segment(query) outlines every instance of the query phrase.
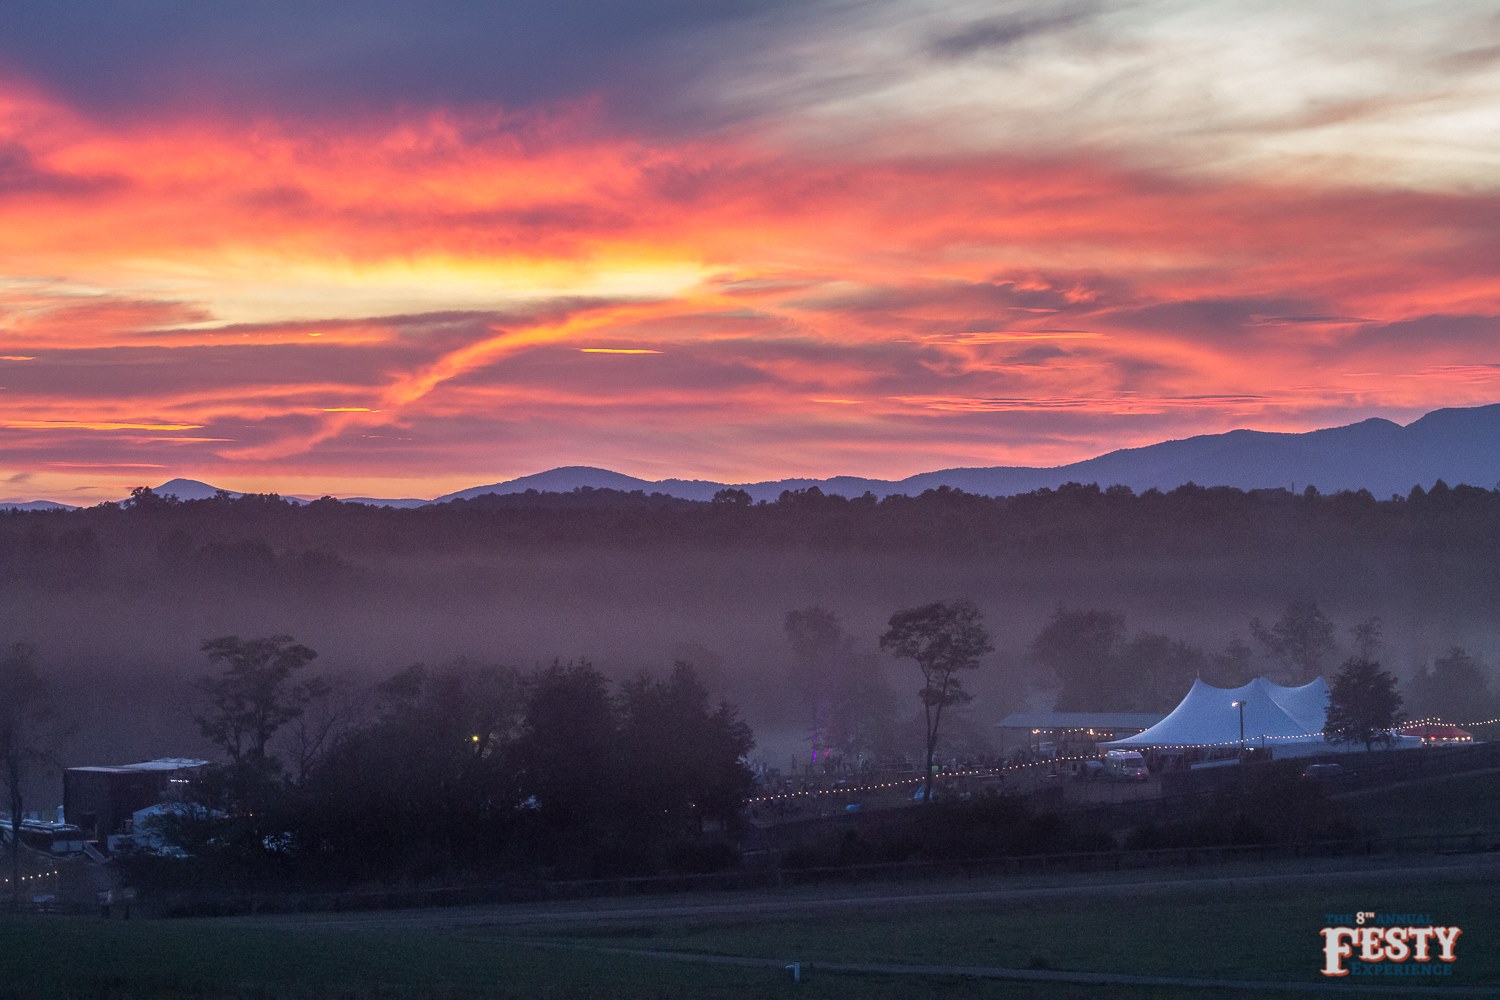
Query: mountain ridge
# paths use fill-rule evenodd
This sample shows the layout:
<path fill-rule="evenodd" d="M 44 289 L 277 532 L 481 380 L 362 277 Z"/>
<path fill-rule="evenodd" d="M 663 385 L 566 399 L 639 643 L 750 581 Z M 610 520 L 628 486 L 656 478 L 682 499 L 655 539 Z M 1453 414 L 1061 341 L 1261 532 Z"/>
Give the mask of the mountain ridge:
<path fill-rule="evenodd" d="M 854 476 L 798 477 L 751 483 L 730 483 L 674 478 L 652 481 L 592 466 L 563 466 L 521 477 L 444 494 L 432 500 L 355 497 L 346 501 L 382 506 L 411 507 L 462 500 L 493 493 L 568 492 L 581 488 L 657 492 L 689 500 L 709 500 L 722 489 L 742 489 L 754 500 L 774 501 L 783 491 L 813 488 L 843 496 L 909 494 L 943 486 L 991 496 L 1013 495 L 1075 482 L 1169 490 L 1187 483 L 1248 489 L 1314 487 L 1323 492 L 1366 489 L 1378 496 L 1407 493 L 1413 485 L 1429 486 L 1438 479 L 1490 488 L 1500 482 L 1500 404 L 1436 409 L 1404 426 L 1380 417 L 1299 433 L 1239 429 L 1112 451 L 1089 459 L 1054 467 L 960 467 L 921 473 L 894 481 Z M 218 489 L 200 481 L 177 477 L 154 490 L 186 500 L 213 497 Z M 0 505 L 12 509 L 71 509 L 69 505 L 41 500 Z M 310 502 L 314 497 L 287 496 L 297 502 Z"/>

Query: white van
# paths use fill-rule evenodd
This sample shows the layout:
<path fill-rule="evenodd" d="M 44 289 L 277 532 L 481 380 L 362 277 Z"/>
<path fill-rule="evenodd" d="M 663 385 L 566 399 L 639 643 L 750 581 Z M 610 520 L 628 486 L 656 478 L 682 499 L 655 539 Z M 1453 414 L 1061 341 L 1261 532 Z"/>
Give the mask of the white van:
<path fill-rule="evenodd" d="M 1121 780 L 1130 780 L 1145 781 L 1150 776 L 1144 756 L 1138 751 L 1111 750 L 1106 753 L 1104 765 L 1111 776 Z"/>

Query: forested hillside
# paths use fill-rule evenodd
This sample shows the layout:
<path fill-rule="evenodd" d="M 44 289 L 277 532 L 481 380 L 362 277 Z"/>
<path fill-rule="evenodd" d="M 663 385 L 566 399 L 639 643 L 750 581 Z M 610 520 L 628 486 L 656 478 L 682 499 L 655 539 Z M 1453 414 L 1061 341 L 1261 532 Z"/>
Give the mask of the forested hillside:
<path fill-rule="evenodd" d="M 972 598 L 989 621 L 997 649 L 972 684 L 979 697 L 965 712 L 971 734 L 981 737 L 1006 710 L 1054 700 L 1058 681 L 1033 654 L 1033 643 L 1060 606 L 1118 615 L 1125 640 L 1135 633 L 1191 644 L 1209 658 L 1245 645 L 1248 670 L 1276 666 L 1248 629 L 1252 618 L 1272 620 L 1294 599 L 1315 600 L 1340 630 L 1378 616 L 1383 621 L 1386 665 L 1405 678 L 1458 645 L 1491 664 L 1500 650 L 1500 492 L 1439 484 L 1400 499 L 1187 487 L 1164 493 L 1074 485 L 996 500 L 942 489 L 914 497 L 843 499 L 805 490 L 759 505 L 730 490 L 708 503 L 609 491 L 493 496 L 406 511 L 325 501 L 297 506 L 266 495 L 179 502 L 142 491 L 123 507 L 0 514 L 0 590 L 4 596 L 3 638 L 33 643 L 48 671 L 78 681 L 65 685 L 80 717 L 69 760 L 188 752 L 198 739 L 180 709 L 202 667 L 199 646 L 214 636 L 290 634 L 318 650 L 330 671 L 378 682 L 415 663 L 466 660 L 521 667 L 586 656 L 614 678 L 692 660 L 714 694 L 735 700 L 767 746 L 800 733 L 796 665 L 781 627 L 789 610 L 817 605 L 831 610 L 904 711 L 912 680 L 875 648 L 887 617 L 898 608 L 951 597 Z"/>

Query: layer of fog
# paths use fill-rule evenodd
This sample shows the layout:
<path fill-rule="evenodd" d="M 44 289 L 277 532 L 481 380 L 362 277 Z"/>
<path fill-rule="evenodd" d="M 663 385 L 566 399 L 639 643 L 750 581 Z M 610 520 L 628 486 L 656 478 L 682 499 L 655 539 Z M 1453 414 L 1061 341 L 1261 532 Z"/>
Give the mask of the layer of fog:
<path fill-rule="evenodd" d="M 1493 665 L 1500 648 L 1492 595 L 1411 585 L 1404 570 L 1357 558 L 1311 565 L 1294 553 L 1269 553 L 1259 562 L 1180 559 L 1153 563 L 1036 557 L 1013 561 L 961 557 L 725 548 L 711 553 L 657 548 L 570 550 L 526 548 L 464 557 L 383 557 L 323 586 L 218 578 L 174 582 L 144 561 L 65 588 L 7 585 L 2 636 L 35 644 L 39 665 L 57 681 L 57 711 L 70 733 L 59 749 L 61 764 L 114 763 L 160 756 L 210 755 L 192 720 L 196 705 L 193 681 L 208 670 L 199 646 L 213 636 L 289 634 L 319 652 L 318 667 L 359 683 L 373 683 L 416 661 L 435 665 L 458 659 L 530 668 L 554 660 L 587 658 L 613 677 L 668 670 L 675 658 L 696 661 L 714 695 L 735 702 L 757 733 L 762 758 L 779 766 L 806 744 L 807 709 L 798 696 L 783 623 L 788 610 L 819 604 L 838 615 L 848 633 L 874 656 L 902 711 L 916 713 L 917 676 L 912 666 L 878 655 L 877 638 L 894 610 L 939 599 L 969 597 L 983 610 L 997 650 L 967 682 L 977 698 L 953 716 L 953 731 L 980 740 L 1011 710 L 1050 708 L 1048 681 L 1028 660 L 1027 647 L 1058 604 L 1123 613 L 1130 631 L 1151 630 L 1218 652 L 1236 635 L 1248 643 L 1250 618 L 1274 619 L 1292 597 L 1311 597 L 1337 623 L 1347 648 L 1347 626 L 1377 615 L 1384 621 L 1383 664 L 1404 677 L 1456 643 Z"/>

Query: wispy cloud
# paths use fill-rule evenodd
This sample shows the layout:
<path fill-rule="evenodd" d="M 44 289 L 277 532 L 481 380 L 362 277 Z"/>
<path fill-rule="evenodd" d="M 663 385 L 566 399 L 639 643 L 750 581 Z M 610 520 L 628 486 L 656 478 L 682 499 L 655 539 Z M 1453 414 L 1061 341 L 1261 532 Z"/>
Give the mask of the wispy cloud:
<path fill-rule="evenodd" d="M 202 425 L 163 423 L 74 420 L 9 420 L 0 422 L 0 427 L 15 429 L 48 430 L 123 431 L 176 431 L 200 429 Z"/>
<path fill-rule="evenodd" d="M 1500 187 L 1494 179 L 1500 63 L 1481 41 L 1496 22 L 1478 9 L 1336 2 L 1297 9 L 1245 0 L 1046 3 L 884 0 L 686 6 L 652 0 L 577 20 L 550 7 L 370 4 L 360 33 L 327 33 L 322 6 L 141 15 L 135 5 L 87 0 L 0 36 L 0 468 L 37 470 L 33 488 L 73 489 L 82 470 L 179 469 L 234 476 L 240 488 L 429 495 L 553 463 L 628 465 L 625 471 L 754 479 L 800 472 L 898 475 L 941 464 L 1054 463 L 1155 439 L 1248 424 L 1280 430 L 1494 400 L 1491 352 L 1500 328 Z M 527 53 L 499 29 L 521 18 L 536 28 Z"/>

